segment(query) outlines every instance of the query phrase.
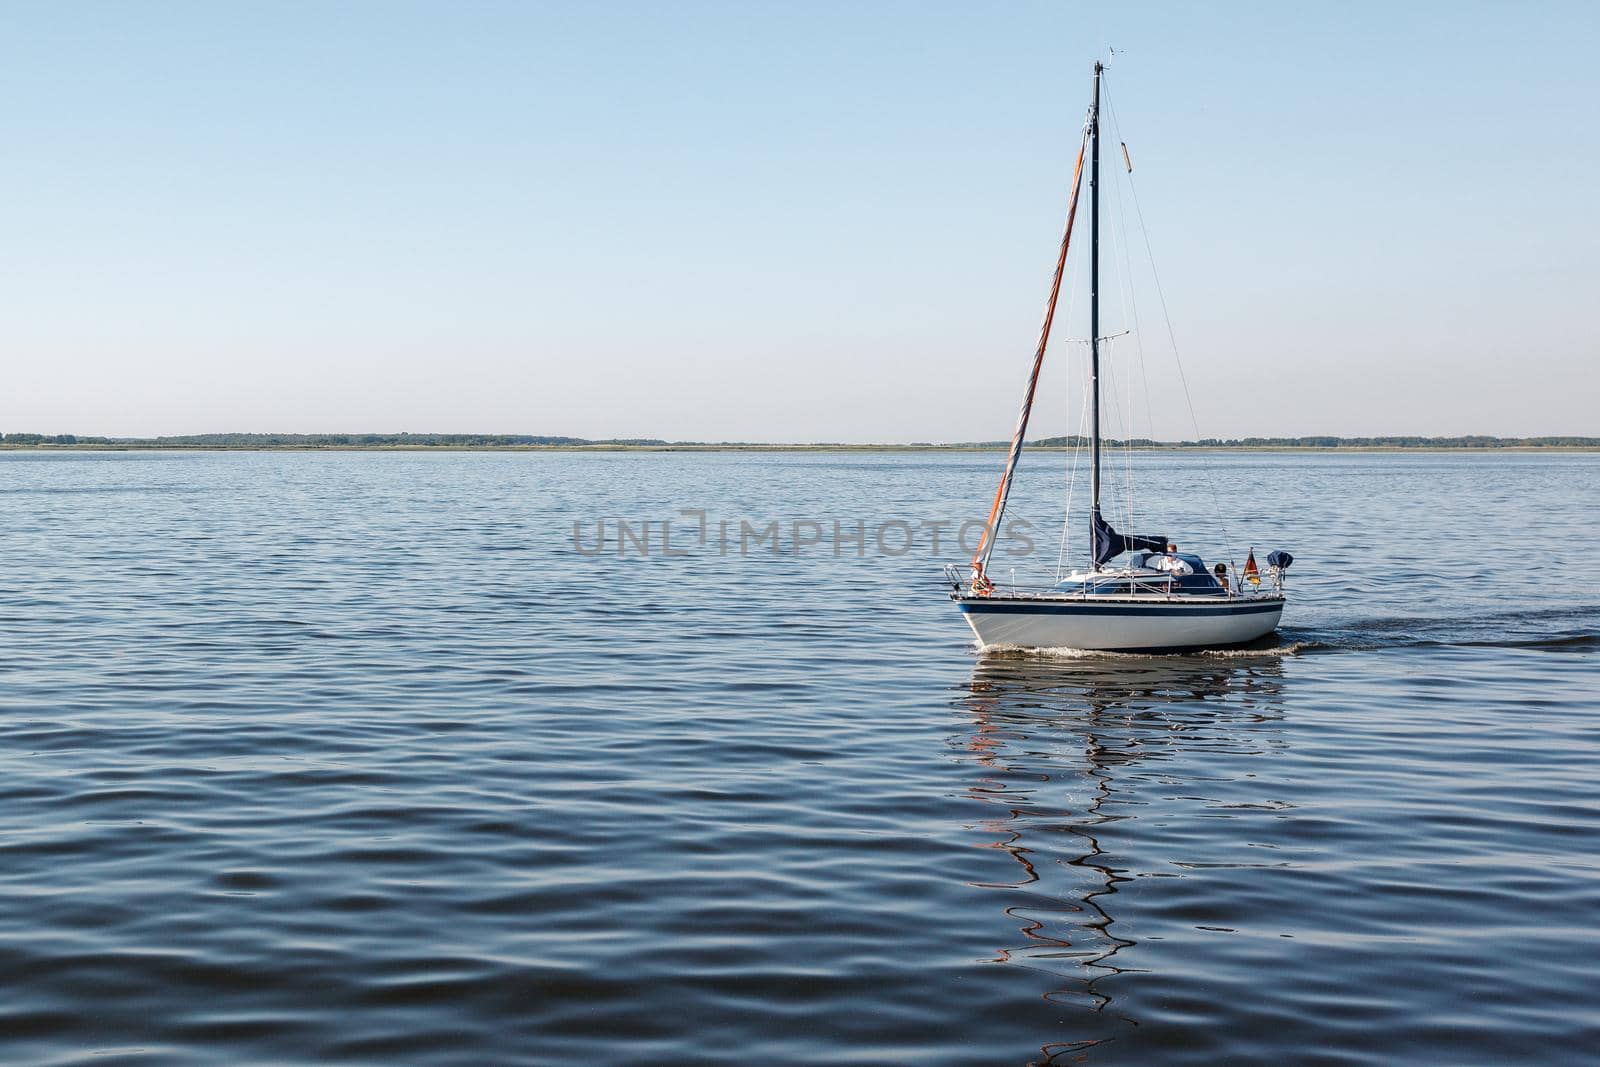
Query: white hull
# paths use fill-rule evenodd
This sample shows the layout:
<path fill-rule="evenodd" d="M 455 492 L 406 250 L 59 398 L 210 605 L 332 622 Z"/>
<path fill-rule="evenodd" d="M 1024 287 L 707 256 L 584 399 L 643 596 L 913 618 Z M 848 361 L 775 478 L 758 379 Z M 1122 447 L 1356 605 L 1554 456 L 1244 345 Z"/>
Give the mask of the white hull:
<path fill-rule="evenodd" d="M 1166 599 L 1079 596 L 1052 598 L 962 597 L 957 602 L 982 647 L 1143 652 L 1196 650 L 1233 647 L 1260 639 L 1276 629 L 1285 603 L 1282 597 Z"/>

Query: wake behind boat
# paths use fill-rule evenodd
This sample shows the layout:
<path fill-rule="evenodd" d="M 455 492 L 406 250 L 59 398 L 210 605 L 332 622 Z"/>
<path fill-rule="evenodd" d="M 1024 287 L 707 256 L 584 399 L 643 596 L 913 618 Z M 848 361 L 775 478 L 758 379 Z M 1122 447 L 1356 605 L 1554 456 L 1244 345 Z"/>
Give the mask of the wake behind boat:
<path fill-rule="evenodd" d="M 952 598 L 984 648 L 1061 649 L 1097 651 L 1174 652 L 1237 647 L 1260 639 L 1276 630 L 1285 605 L 1284 574 L 1293 558 L 1281 550 L 1268 554 L 1266 584 L 1251 552 L 1241 572 L 1220 564 L 1209 571 L 1201 556 L 1181 552 L 1166 538 L 1118 533 L 1101 515 L 1101 431 L 1100 334 L 1100 168 L 1102 63 L 1094 67 L 1094 95 L 1074 170 L 1067 217 L 1043 323 L 1015 432 L 982 538 L 965 575 L 957 564 L 945 567 Z M 1090 565 L 1042 589 L 998 588 L 987 573 L 1018 465 L 1061 290 L 1087 155 L 1089 160 L 1090 214 L 1090 287 L 1089 396 L 1092 415 L 1091 458 Z M 1127 552 L 1127 564 L 1113 568 L 1108 563 Z"/>

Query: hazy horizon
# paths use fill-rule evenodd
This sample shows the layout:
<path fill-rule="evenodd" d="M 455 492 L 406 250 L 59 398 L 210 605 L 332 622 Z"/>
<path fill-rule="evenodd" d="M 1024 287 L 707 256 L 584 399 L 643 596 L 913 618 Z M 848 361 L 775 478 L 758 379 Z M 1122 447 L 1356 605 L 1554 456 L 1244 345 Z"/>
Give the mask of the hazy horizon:
<path fill-rule="evenodd" d="M 1589 321 L 1600 221 L 1589 190 L 1600 159 L 1600 78 L 1591 61 L 1600 13 L 1586 5 L 1374 4 L 1218 13 L 1176 4 L 1103 12 L 1033 2 L 984 11 L 957 4 L 814 5 L 771 12 L 731 4 L 594 5 L 367 3 L 213 7 L 186 3 L 14 6 L 1 45 L 9 167 L 0 176 L 7 269 L 0 283 L 0 344 L 7 356 L 0 431 L 140 438 L 205 433 L 482 433 L 764 443 L 966 443 L 1009 437 L 1039 323 L 1095 57 L 1111 46 L 1104 241 L 1110 322 L 1136 298 L 1139 331 L 1111 344 L 1106 433 L 1166 440 L 1293 436 L 1600 436 Z M 1031 438 L 1078 431 L 1086 220 L 1080 219 L 1063 311 Z M 1192 424 L 1137 226 L 1143 216 L 1197 416 Z M 1130 211 L 1118 140 L 1131 151 L 1140 210 Z"/>
<path fill-rule="evenodd" d="M 644 447 L 817 449 L 836 448 L 863 448 L 1006 449 L 1008 439 L 900 441 L 843 441 L 833 440 L 755 441 L 731 439 L 665 439 L 635 436 L 592 438 L 530 433 L 495 434 L 472 432 L 294 432 L 250 431 L 146 436 L 79 434 L 48 434 L 0 429 L 0 448 L 29 447 L 33 445 L 141 446 L 171 443 L 176 447 L 227 448 L 363 447 L 384 448 L 403 446 L 454 448 L 632 446 Z M 1600 446 L 1600 438 L 1580 435 L 1531 435 L 1519 437 L 1484 435 L 1374 435 L 1352 436 L 1308 434 L 1304 435 L 1190 439 L 1104 438 L 1104 444 L 1110 448 L 1259 447 L 1310 448 L 1363 447 L 1484 449 L 1531 447 L 1592 449 Z M 1075 437 L 1029 437 L 1033 447 L 1088 448 L 1088 440 Z M 42 441 L 18 441 L 16 437 L 41 437 Z M 325 441 L 342 438 L 382 440 Z M 245 438 L 249 441 L 229 442 L 225 438 Z M 62 437 L 77 438 L 72 441 L 49 440 Z M 1495 442 L 1484 447 L 1475 442 Z"/>

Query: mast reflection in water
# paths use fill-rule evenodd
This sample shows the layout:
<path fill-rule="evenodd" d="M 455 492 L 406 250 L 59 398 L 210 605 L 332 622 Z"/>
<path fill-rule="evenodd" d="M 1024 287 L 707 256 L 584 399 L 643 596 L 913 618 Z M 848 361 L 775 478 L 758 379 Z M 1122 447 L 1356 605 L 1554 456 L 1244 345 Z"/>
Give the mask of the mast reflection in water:
<path fill-rule="evenodd" d="M 1014 943 L 998 946 L 993 961 L 1038 970 L 1043 998 L 1069 1007 L 1066 1036 L 1041 1044 L 1045 1063 L 1133 1034 L 1140 1025 L 1121 995 L 1141 974 L 1139 924 L 1121 911 L 1161 893 L 1164 881 L 1208 865 L 1203 851 L 1208 834 L 1187 823 L 1197 805 L 1215 818 L 1234 807 L 1286 810 L 1287 803 L 1267 797 L 1239 795 L 1238 784 L 1255 778 L 1239 761 L 1271 757 L 1285 745 L 1281 732 L 1283 673 L 1276 655 L 1261 653 L 1247 656 L 1050 658 L 990 655 L 980 659 L 957 703 L 971 715 L 972 731 L 957 740 L 976 770 L 967 795 L 995 812 L 976 826 L 1018 863 L 1016 880 L 973 884 L 999 893 L 1020 935 Z M 1219 759 L 1228 769 L 1207 770 Z"/>

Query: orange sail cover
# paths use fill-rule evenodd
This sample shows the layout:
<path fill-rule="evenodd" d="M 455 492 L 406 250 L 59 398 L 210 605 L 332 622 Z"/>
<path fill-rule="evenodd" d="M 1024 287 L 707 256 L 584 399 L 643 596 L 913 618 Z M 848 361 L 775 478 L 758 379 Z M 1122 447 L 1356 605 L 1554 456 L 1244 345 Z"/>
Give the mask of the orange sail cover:
<path fill-rule="evenodd" d="M 993 549 L 1016 467 L 1019 460 L 1043 361 L 1051 331 L 1069 249 L 1081 184 L 1081 178 L 1088 136 L 1087 130 L 1075 164 L 1067 218 L 1046 310 L 1023 402 L 1010 447 L 1007 462 L 993 501 L 980 543 L 972 559 L 972 592 L 985 596 L 994 588 L 986 574 L 986 567 Z"/>

